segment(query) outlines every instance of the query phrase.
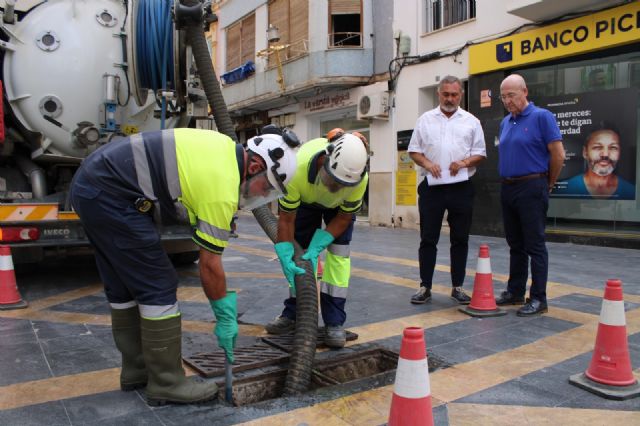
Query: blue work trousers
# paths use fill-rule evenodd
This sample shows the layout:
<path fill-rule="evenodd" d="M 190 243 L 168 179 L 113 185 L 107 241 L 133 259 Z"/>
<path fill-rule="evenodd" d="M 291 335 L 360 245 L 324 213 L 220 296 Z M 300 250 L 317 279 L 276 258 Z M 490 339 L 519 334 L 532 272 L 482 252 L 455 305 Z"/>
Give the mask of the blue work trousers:
<path fill-rule="evenodd" d="M 545 230 L 549 196 L 547 178 L 543 176 L 535 179 L 517 181 L 512 183 L 503 183 L 501 189 L 501 199 L 504 229 L 507 242 L 510 248 L 510 266 L 507 290 L 516 297 L 525 296 L 530 258 L 532 282 L 530 293 L 531 298 L 546 302 L 546 288 L 548 272 L 548 254 L 545 241 Z"/>
<path fill-rule="evenodd" d="M 80 175 L 74 178 L 71 194 L 71 202 L 81 221 L 85 231 L 95 251 L 96 264 L 105 288 L 106 297 L 110 303 L 125 303 L 134 300 L 140 305 L 174 305 L 177 301 L 178 276 L 168 256 L 162 246 L 159 234 L 151 216 L 137 211 L 133 201 L 112 195 L 94 186 Z"/>
<path fill-rule="evenodd" d="M 339 208 L 329 209 L 308 208 L 301 205 L 296 212 L 295 229 L 295 239 L 302 248 L 307 249 L 316 230 L 322 227 L 322 221 L 327 225 L 338 214 Z M 321 291 L 320 296 L 320 304 L 323 321 L 326 325 L 343 325 L 346 320 L 346 314 L 345 309 L 346 299 L 341 297 L 334 297 Z M 352 237 L 355 219 L 354 213 L 351 223 L 343 233 L 334 240 L 332 244 L 339 245 L 349 245 Z M 296 298 L 290 297 L 284 301 L 285 307 L 281 315 L 291 319 L 296 319 Z"/>

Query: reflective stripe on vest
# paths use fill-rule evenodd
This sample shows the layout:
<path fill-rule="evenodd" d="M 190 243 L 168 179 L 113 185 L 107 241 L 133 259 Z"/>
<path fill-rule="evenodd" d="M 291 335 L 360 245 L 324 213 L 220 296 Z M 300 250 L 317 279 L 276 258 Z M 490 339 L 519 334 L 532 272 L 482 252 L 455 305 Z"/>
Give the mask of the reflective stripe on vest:
<path fill-rule="evenodd" d="M 197 223 L 197 229 L 204 233 L 220 240 L 229 241 L 230 231 L 224 230 L 198 218 Z"/>
<path fill-rule="evenodd" d="M 174 205 L 177 218 L 181 221 L 188 221 L 188 214 L 186 209 L 178 200 L 181 195 L 181 190 L 177 162 L 174 130 L 166 130 L 162 132 L 162 145 L 164 164 L 164 171 L 169 193 Z M 161 207 L 157 197 L 153 189 L 153 184 L 151 178 L 151 173 L 142 134 L 137 134 L 131 135 L 130 140 L 132 148 L 138 184 L 146 198 L 154 203 L 154 209 L 153 213 L 154 219 L 158 225 L 162 225 Z"/>

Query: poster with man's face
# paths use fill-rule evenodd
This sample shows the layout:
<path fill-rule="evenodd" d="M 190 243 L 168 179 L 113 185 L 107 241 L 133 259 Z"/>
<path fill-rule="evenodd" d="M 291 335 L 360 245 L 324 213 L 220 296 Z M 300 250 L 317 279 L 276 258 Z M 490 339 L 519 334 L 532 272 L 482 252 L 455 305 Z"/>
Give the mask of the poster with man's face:
<path fill-rule="evenodd" d="M 549 97 L 539 99 L 537 104 L 551 111 L 555 116 L 562 135 L 566 156 L 565 164 L 551 195 L 554 198 L 603 199 L 610 200 L 634 200 L 636 191 L 636 147 L 637 131 L 636 127 L 637 99 L 636 90 L 616 89 L 578 94 Z"/>

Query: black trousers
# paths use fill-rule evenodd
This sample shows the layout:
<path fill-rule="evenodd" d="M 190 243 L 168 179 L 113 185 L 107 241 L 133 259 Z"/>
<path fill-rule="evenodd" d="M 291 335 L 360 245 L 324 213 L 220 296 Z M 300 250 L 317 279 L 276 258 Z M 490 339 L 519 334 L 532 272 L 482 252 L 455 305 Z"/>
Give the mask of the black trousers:
<path fill-rule="evenodd" d="M 452 286 L 462 286 L 465 278 L 468 252 L 468 242 L 472 218 L 475 190 L 471 181 L 467 181 L 446 185 L 428 186 L 426 178 L 418 187 L 418 202 L 420 221 L 420 231 L 421 239 L 419 249 L 419 261 L 421 285 L 431 289 L 437 254 L 437 250 L 443 218 L 446 210 L 450 233 L 450 250 L 451 278 Z"/>
<path fill-rule="evenodd" d="M 545 239 L 546 218 L 549 201 L 548 183 L 546 176 L 537 179 L 525 180 L 510 184 L 502 184 L 501 191 L 501 201 L 504 227 L 506 239 L 510 249 L 510 264 L 508 285 L 507 290 L 515 296 L 524 296 L 526 292 L 526 286 L 528 278 L 529 260 L 530 264 L 532 283 L 529 294 L 531 298 L 546 302 L 546 288 L 548 272 L 548 255 Z"/>

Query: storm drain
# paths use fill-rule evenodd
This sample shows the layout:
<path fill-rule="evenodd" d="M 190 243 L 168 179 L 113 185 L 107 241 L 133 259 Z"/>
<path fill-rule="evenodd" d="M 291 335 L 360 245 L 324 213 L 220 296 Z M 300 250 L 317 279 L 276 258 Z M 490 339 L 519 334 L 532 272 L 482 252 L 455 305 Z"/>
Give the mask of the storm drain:
<path fill-rule="evenodd" d="M 293 349 L 294 345 L 294 334 L 292 333 L 282 335 L 265 337 L 261 338 L 263 342 L 264 342 L 276 348 L 286 352 L 291 353 Z M 324 343 L 323 343 L 326 332 L 323 326 L 318 330 L 317 346 L 324 346 Z M 348 330 L 345 330 L 346 338 L 347 341 L 352 341 L 358 339 L 358 334 L 352 332 Z"/>
<path fill-rule="evenodd" d="M 264 344 L 259 343 L 255 345 L 247 347 L 238 347 L 234 349 L 234 363 L 232 369 L 234 373 L 282 363 L 288 360 L 290 355 L 287 353 Z M 184 362 L 204 377 L 211 377 L 224 375 L 225 352 L 221 350 L 208 353 L 201 353 L 186 357 L 183 357 Z"/>
<path fill-rule="evenodd" d="M 312 383 L 311 390 L 334 385 L 344 385 L 363 380 L 370 380 L 373 387 L 385 385 L 393 383 L 398 360 L 398 354 L 382 348 L 373 348 L 366 350 L 316 361 L 312 373 Z M 233 405 L 242 406 L 280 397 L 283 393 L 286 380 L 287 370 L 283 369 L 242 378 L 233 381 Z M 224 385 L 221 383 L 219 397 L 221 401 L 225 399 Z"/>

